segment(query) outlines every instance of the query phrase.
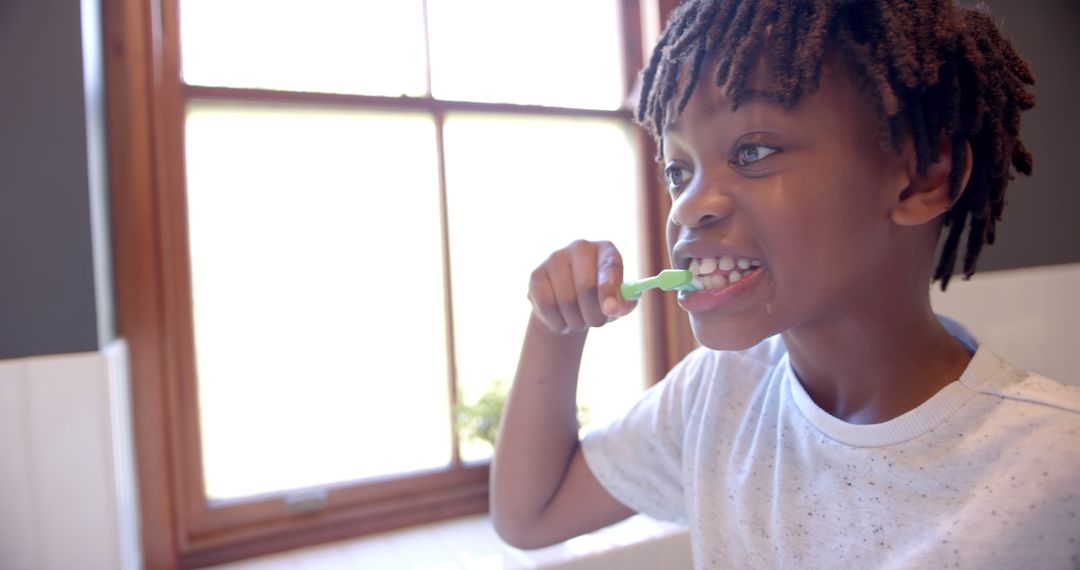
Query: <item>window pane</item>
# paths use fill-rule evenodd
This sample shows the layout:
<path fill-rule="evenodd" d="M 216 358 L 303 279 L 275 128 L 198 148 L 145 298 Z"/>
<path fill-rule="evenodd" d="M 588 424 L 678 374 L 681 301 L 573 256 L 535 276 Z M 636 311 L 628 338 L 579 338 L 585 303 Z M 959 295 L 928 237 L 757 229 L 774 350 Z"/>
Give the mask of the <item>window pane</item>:
<path fill-rule="evenodd" d="M 636 276 L 639 264 L 636 160 L 628 125 L 608 120 L 501 117 L 486 117 L 468 113 L 448 114 L 445 130 L 448 206 L 454 303 L 456 359 L 459 387 L 464 403 L 473 403 L 499 379 L 508 386 L 513 378 L 530 309 L 526 296 L 530 272 L 553 251 L 578 238 L 611 240 L 621 251 L 629 275 Z M 611 418 L 635 400 L 645 386 L 641 312 L 590 333 L 582 365 L 579 399 L 588 409 L 587 417 L 594 426 Z M 462 457 L 475 460 L 490 455 L 491 448 L 483 443 L 463 443 Z"/>
<path fill-rule="evenodd" d="M 607 109 L 616 109 L 621 106 L 622 90 L 618 3 L 614 0 L 549 0 L 542 2 L 494 0 L 428 0 L 429 34 L 431 49 L 432 92 L 435 97 L 445 99 Z"/>
<path fill-rule="evenodd" d="M 200 417 L 208 497 L 220 499 L 447 466 L 451 458 L 439 204 L 433 121 L 426 115 L 265 105 L 194 102 L 188 110 L 186 136 L 189 224 Z"/>
<path fill-rule="evenodd" d="M 188 84 L 395 96 L 402 95 L 418 96 L 427 93 L 422 0 L 305 0 L 180 0 L 180 13 L 183 77 Z"/>

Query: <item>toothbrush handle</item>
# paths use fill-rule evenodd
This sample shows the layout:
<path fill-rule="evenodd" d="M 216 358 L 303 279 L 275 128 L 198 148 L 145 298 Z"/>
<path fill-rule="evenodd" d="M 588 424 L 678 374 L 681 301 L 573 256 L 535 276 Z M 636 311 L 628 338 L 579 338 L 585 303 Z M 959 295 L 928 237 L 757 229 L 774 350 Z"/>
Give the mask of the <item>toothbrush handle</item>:
<path fill-rule="evenodd" d="M 653 286 L 653 282 L 656 278 L 648 278 L 632 282 L 623 283 L 620 287 L 620 294 L 625 300 L 636 301 L 640 299 L 643 291 Z"/>

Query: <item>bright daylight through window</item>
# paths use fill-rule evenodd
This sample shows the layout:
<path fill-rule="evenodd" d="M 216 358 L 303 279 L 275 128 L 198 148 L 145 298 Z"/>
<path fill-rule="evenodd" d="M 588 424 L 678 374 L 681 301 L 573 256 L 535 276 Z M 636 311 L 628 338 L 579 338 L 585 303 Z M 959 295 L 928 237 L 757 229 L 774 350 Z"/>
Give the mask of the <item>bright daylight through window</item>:
<path fill-rule="evenodd" d="M 510 384 L 530 309 L 526 296 L 529 273 L 549 253 L 575 238 L 612 239 L 624 254 L 629 276 L 639 272 L 639 166 L 632 128 L 627 118 L 584 113 L 515 112 L 513 104 L 614 111 L 623 104 L 618 6 L 615 0 L 526 2 L 479 0 L 362 0 L 182 0 L 180 17 L 183 79 L 192 86 L 238 88 L 237 96 L 192 97 L 187 101 L 184 143 L 200 432 L 206 493 L 209 499 L 234 499 L 301 488 L 384 478 L 486 461 L 491 444 L 467 429 L 454 435 L 453 389 L 460 404 L 471 404 Z M 645 385 L 642 354 L 641 312 L 589 340 L 580 389 L 585 429 L 612 417 L 635 399 Z M 380 96 L 381 104 L 313 99 L 273 102 L 242 97 L 242 89 Z M 487 103 L 466 109 L 439 106 L 442 100 Z M 384 100 L 402 96 L 414 102 L 397 106 Z"/>

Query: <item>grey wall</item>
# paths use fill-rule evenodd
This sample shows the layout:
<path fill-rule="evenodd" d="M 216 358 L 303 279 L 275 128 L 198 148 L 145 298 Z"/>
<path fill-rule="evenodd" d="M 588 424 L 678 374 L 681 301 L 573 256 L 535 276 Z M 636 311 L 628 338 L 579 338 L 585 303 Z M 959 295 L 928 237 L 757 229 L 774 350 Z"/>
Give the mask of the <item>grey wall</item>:
<path fill-rule="evenodd" d="M 0 163 L 0 358 L 97 350 L 114 336 L 112 310 L 105 177 L 103 83 L 98 2 L 73 0 L 1 0 L 0 5 Z"/>
<path fill-rule="evenodd" d="M 1034 174 L 1029 178 L 1019 177 L 1011 183 L 1006 195 L 1007 205 L 998 228 L 998 242 L 984 250 L 977 265 L 980 271 L 1066 263 L 1080 261 L 1080 168 L 1078 133 L 1080 129 L 1080 4 L 1077 0 L 985 0 L 995 19 L 1013 41 L 1021 55 L 1032 65 L 1035 76 L 1036 107 L 1022 115 L 1022 139 L 1034 156 Z"/>

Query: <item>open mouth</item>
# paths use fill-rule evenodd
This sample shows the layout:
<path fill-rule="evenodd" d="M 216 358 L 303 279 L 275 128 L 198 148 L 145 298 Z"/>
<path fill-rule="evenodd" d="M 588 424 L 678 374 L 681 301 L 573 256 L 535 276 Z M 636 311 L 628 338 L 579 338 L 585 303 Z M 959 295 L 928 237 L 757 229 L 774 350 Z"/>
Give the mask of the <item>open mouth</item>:
<path fill-rule="evenodd" d="M 694 274 L 692 284 L 700 290 L 720 289 L 737 282 L 758 270 L 763 265 L 759 259 L 729 255 L 724 255 L 717 258 L 692 258 L 688 269 Z"/>

